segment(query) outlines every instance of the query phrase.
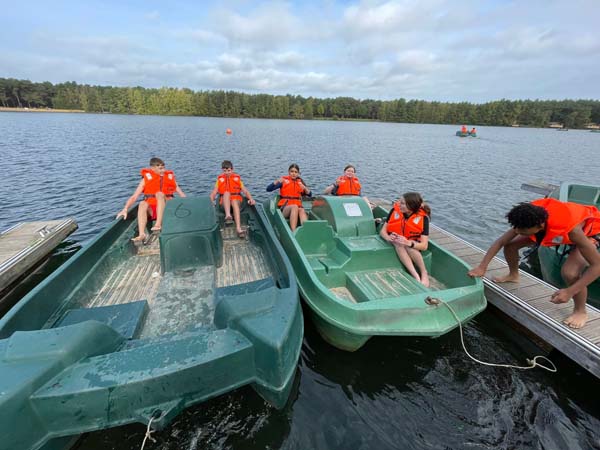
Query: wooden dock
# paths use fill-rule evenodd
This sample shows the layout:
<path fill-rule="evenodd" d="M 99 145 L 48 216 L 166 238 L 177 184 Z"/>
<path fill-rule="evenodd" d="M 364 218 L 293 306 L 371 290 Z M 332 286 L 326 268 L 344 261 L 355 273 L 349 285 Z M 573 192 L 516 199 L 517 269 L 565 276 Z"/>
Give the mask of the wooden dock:
<path fill-rule="evenodd" d="M 63 241 L 67 236 L 77 229 L 77 225 L 74 219 L 69 218 L 60 220 L 28 222 L 20 223 L 0 233 L 0 292 L 3 291 L 38 263 Z"/>
<path fill-rule="evenodd" d="M 574 330 L 561 323 L 572 311 L 573 305 L 572 301 L 565 304 L 554 304 L 549 301 L 550 297 L 557 289 L 551 285 L 521 270 L 518 283 L 512 282 L 499 284 L 492 282 L 492 277 L 507 273 L 508 267 L 505 261 L 496 256 L 490 264 L 484 278 L 485 292 L 488 301 L 546 343 L 566 355 L 600 379 L 600 310 L 588 305 L 588 322 L 582 329 Z M 458 256 L 473 267 L 479 264 L 485 254 L 483 250 L 432 224 L 430 224 L 430 238 L 442 247 Z"/>

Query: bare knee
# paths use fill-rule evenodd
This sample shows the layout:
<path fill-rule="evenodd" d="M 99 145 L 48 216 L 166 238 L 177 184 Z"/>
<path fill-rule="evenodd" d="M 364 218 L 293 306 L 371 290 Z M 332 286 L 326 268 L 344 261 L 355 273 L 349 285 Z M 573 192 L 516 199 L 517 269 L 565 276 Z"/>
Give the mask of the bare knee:
<path fill-rule="evenodd" d="M 581 275 L 581 271 L 577 269 L 579 268 L 573 267 L 566 267 L 564 264 L 561 270 L 561 275 L 564 281 L 569 285 L 573 284 L 574 283 L 579 279 Z"/>

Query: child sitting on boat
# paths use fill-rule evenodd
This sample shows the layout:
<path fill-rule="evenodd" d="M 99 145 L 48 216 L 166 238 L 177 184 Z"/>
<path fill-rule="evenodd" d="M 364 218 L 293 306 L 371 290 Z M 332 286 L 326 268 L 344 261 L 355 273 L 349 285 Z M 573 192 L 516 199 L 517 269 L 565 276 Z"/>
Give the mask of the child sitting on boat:
<path fill-rule="evenodd" d="M 147 238 L 146 233 L 146 227 L 148 219 L 155 221 L 151 229 L 152 232 L 157 232 L 161 230 L 165 206 L 167 201 L 173 198 L 175 191 L 180 197 L 185 197 L 184 193 L 177 184 L 175 176 L 172 171 L 166 171 L 164 161 L 159 158 L 155 157 L 150 159 L 150 167 L 141 170 L 142 179 L 133 194 L 127 201 L 123 209 L 117 214 L 116 218 L 123 217 L 123 220 L 127 218 L 128 209 L 133 205 L 141 194 L 144 193 L 144 199 L 140 204 L 138 208 L 138 226 L 139 232 L 137 237 L 131 240 L 135 242 L 142 242 Z"/>
<path fill-rule="evenodd" d="M 411 275 L 425 286 L 429 287 L 430 282 L 421 251 L 428 249 L 429 224 L 431 209 L 424 201 L 422 197 L 418 192 L 406 192 L 394 204 L 380 232 L 381 237 L 393 245 L 401 262 Z"/>
<path fill-rule="evenodd" d="M 299 220 L 302 225 L 308 218 L 302 204 L 302 195 L 311 196 L 311 192 L 309 188 L 305 186 L 304 182 L 300 176 L 300 170 L 298 165 L 294 163 L 288 167 L 288 175 L 280 177 L 268 186 L 266 190 L 269 192 L 280 189 L 280 199 L 277 206 L 281 208 L 284 217 L 289 220 L 291 230 L 294 231 L 297 227 Z"/>
<path fill-rule="evenodd" d="M 344 169 L 344 174 L 336 179 L 334 183 L 330 185 L 324 190 L 324 194 L 329 195 L 329 194 L 341 196 L 350 195 L 354 195 L 359 196 L 361 193 L 361 185 L 359 179 L 355 176 L 356 171 L 355 167 L 349 164 Z"/>
<path fill-rule="evenodd" d="M 241 227 L 240 210 L 242 199 L 241 193 L 244 194 L 250 207 L 256 203 L 247 188 L 244 185 L 239 174 L 233 172 L 233 166 L 232 162 L 228 160 L 224 160 L 221 165 L 223 173 L 217 177 L 214 189 L 210 194 L 211 201 L 214 202 L 217 194 L 220 195 L 219 203 L 223 206 L 225 217 L 225 224 L 228 225 L 235 222 L 236 230 L 239 238 L 245 238 L 245 232 Z M 233 219 L 231 214 L 233 211 Z"/>
<path fill-rule="evenodd" d="M 588 286 L 600 276 L 600 254 L 596 249 L 600 242 L 600 211 L 594 207 L 571 202 L 564 202 L 551 198 L 542 198 L 529 203 L 523 202 L 513 207 L 506 215 L 511 228 L 493 243 L 478 266 L 467 273 L 471 276 L 478 277 L 485 275 L 488 265 L 495 255 L 503 248 L 509 272 L 506 276 L 492 278 L 496 282 L 517 282 L 519 278 L 519 248 L 537 245 L 548 247 L 555 247 L 561 245 L 571 245 L 570 251 L 561 269 L 561 275 L 568 288 L 558 290 L 551 295 L 551 302 L 558 304 L 574 300 L 574 309 L 572 314 L 563 321 L 566 325 L 575 329 L 583 327 L 587 320 L 586 306 Z"/>

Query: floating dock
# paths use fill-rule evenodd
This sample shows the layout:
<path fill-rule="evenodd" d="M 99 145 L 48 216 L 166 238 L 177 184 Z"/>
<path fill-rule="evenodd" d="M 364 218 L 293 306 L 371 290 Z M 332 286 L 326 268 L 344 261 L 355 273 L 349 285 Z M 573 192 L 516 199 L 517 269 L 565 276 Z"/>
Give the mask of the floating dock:
<path fill-rule="evenodd" d="M 508 267 L 505 261 L 497 257 L 492 260 L 484 277 L 485 293 L 488 301 L 547 344 L 563 353 L 600 379 L 600 311 L 592 306 L 587 305 L 588 321 L 583 328 L 575 330 L 565 325 L 561 322 L 571 314 L 573 307 L 572 301 L 564 304 L 555 304 L 550 302 L 550 297 L 557 289 L 551 285 L 521 270 L 519 282 L 493 283 L 492 277 L 507 273 Z M 439 245 L 458 256 L 473 267 L 479 264 L 485 254 L 483 250 L 436 226 L 431 223 L 429 237 Z"/>
<path fill-rule="evenodd" d="M 74 219 L 68 218 L 59 220 L 28 222 L 20 223 L 0 233 L 0 293 L 26 273 L 57 247 L 60 243 L 78 227 Z"/>

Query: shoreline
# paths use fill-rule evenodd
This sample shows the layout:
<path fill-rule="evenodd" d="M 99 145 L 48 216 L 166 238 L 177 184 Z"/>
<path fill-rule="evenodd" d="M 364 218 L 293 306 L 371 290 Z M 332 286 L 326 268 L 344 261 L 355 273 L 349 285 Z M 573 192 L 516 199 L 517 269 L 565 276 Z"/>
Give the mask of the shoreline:
<path fill-rule="evenodd" d="M 0 112 L 22 112 L 26 113 L 35 112 L 39 112 L 62 113 L 85 113 L 85 110 L 67 109 L 40 108 L 30 108 L 26 107 L 22 108 L 16 107 L 0 107 Z"/>

